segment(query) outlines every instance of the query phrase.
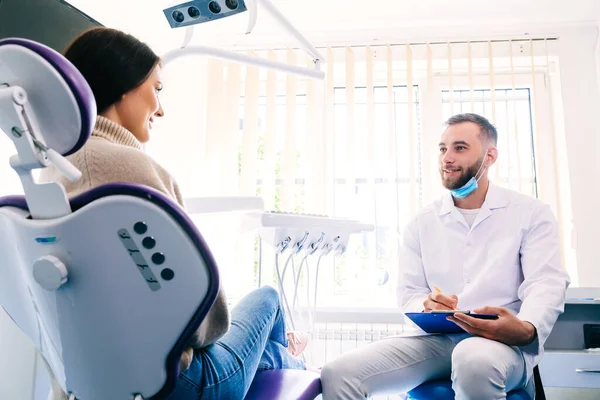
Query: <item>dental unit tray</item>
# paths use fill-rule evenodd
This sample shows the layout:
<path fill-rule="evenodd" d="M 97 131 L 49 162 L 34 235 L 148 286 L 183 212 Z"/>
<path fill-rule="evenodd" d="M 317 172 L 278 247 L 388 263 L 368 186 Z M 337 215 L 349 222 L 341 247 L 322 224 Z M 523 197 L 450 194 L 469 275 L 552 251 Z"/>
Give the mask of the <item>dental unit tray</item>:
<path fill-rule="evenodd" d="M 267 211 L 254 216 L 258 218 L 258 230 L 260 237 L 273 247 L 282 252 L 290 248 L 294 248 L 298 251 L 305 250 L 311 254 L 320 249 L 326 254 L 332 251 L 339 255 L 346 251 L 350 234 L 373 231 L 375 227 L 371 224 L 364 224 L 357 220 L 333 217 L 323 215 L 273 211 Z"/>

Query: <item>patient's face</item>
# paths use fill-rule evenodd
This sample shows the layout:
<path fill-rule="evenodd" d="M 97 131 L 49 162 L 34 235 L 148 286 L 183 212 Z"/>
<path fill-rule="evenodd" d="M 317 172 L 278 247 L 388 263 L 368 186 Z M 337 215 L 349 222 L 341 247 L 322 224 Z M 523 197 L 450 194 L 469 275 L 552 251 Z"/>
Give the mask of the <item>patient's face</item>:
<path fill-rule="evenodd" d="M 470 122 L 465 122 L 449 126 L 443 133 L 439 147 L 440 173 L 444 187 L 450 190 L 454 190 L 463 186 L 476 174 L 480 167 L 483 160 L 482 151 L 483 144 L 480 139 L 480 129 L 477 124 Z"/>
<path fill-rule="evenodd" d="M 116 110 L 119 116 L 121 125 L 131 132 L 142 144 L 149 140 L 153 122 L 158 117 L 162 117 L 164 113 L 159 100 L 159 93 L 162 89 L 161 74 L 161 67 L 157 66 L 153 71 L 146 81 L 135 89 L 125 94 L 119 102 L 115 104 Z"/>

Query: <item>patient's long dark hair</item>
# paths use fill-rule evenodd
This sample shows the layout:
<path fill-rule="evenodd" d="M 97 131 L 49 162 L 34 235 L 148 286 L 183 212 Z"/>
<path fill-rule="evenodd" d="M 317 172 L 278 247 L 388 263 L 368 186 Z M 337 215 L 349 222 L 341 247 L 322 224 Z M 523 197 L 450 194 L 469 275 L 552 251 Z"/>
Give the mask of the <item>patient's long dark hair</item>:
<path fill-rule="evenodd" d="M 133 36 L 118 30 L 102 27 L 98 27 L 86 31 L 73 40 L 64 53 L 65 57 L 78 69 L 87 81 L 91 88 L 96 100 L 98 114 L 102 113 L 109 107 L 120 100 L 123 95 L 136 88 L 144 82 L 160 62 L 160 58 L 145 44 Z"/>

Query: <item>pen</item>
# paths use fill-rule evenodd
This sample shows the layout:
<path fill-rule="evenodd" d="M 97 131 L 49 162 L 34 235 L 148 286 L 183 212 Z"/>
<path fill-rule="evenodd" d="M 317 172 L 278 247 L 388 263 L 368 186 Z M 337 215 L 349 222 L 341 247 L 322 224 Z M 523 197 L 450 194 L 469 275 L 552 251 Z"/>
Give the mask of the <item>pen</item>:
<path fill-rule="evenodd" d="M 433 287 L 436 292 L 440 294 L 444 294 L 443 293 L 439 287 L 435 286 Z M 457 310 L 457 308 L 452 308 L 452 310 Z"/>

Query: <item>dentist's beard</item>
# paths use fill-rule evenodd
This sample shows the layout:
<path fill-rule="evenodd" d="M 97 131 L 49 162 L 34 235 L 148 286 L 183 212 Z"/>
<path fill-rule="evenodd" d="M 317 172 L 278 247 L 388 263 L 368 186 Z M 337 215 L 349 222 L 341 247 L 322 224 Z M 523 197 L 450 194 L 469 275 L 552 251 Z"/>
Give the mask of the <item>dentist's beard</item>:
<path fill-rule="evenodd" d="M 440 173 L 443 185 L 446 189 L 451 190 L 456 190 L 462 187 L 467 184 L 472 177 L 475 177 L 483 161 L 483 156 L 474 163 L 466 169 L 461 170 L 461 175 L 457 178 L 444 178 L 444 167 L 440 168 Z"/>

